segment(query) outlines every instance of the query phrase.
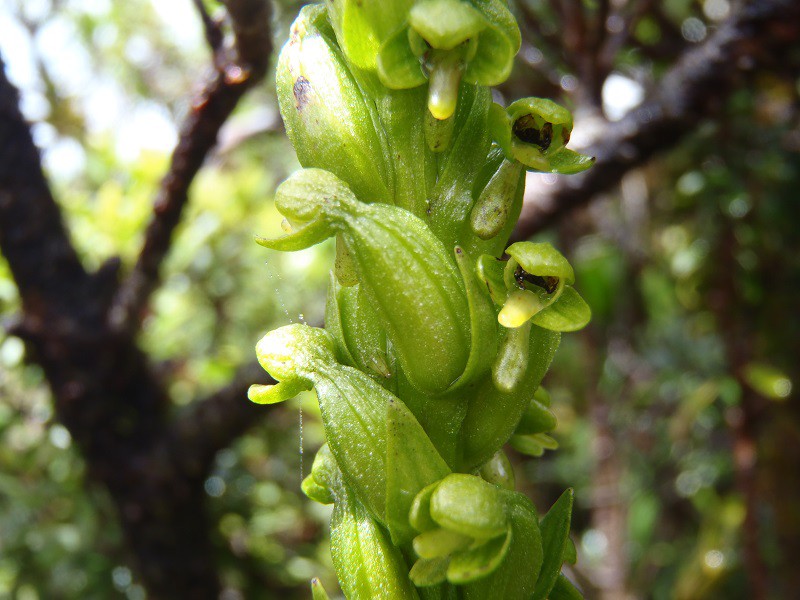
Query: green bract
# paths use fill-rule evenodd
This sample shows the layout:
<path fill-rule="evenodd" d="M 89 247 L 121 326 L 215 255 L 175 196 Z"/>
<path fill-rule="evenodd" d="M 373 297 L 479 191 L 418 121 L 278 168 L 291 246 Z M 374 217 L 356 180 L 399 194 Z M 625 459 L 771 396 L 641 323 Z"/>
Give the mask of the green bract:
<path fill-rule="evenodd" d="M 526 169 L 570 174 L 587 168 L 593 160 L 566 149 L 573 123 L 569 111 L 547 100 L 529 99 L 512 103 L 507 110 L 492 102 L 489 88 L 506 78 L 521 40 L 515 20 L 502 0 L 332 0 L 303 8 L 279 59 L 277 78 L 281 113 L 303 168 L 279 186 L 274 197 L 285 235 L 257 242 L 273 250 L 296 251 L 335 237 L 336 253 L 326 301 L 325 329 L 294 323 L 266 334 L 256 347 L 259 362 L 278 382 L 250 387 L 249 399 L 262 404 L 278 403 L 306 390 L 316 390 L 327 443 L 320 449 L 301 489 L 314 501 L 333 505 L 331 549 L 341 589 L 348 599 L 514 599 L 576 597 L 577 591 L 561 573 L 562 562 L 575 560 L 568 536 L 572 495 L 566 492 L 541 521 L 529 499 L 515 490 L 515 476 L 503 445 L 535 457 L 559 444 L 550 434 L 558 426 L 547 394 L 540 386 L 563 333 L 586 326 L 591 310 L 574 289 L 574 273 L 567 259 L 547 243 L 519 242 L 506 247 L 522 207 Z M 320 582 L 312 581 L 313 598 L 327 598 Z"/>

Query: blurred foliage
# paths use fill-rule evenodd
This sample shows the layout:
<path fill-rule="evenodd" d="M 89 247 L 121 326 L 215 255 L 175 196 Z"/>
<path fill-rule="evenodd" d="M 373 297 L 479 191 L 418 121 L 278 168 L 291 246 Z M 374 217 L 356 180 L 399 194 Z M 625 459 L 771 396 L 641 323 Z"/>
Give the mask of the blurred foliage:
<path fill-rule="evenodd" d="M 746 590 L 742 555 L 745 500 L 737 487 L 733 449 L 744 396 L 757 405 L 762 435 L 758 438 L 760 553 L 772 572 L 787 566 L 780 554 L 780 535 L 800 535 L 800 529 L 780 531 L 797 509 L 775 491 L 782 483 L 781 444 L 800 441 L 796 409 L 800 328 L 800 239 L 796 191 L 800 186 L 800 81 L 763 75 L 754 86 L 736 92 L 714 122 L 698 129 L 675 152 L 625 177 L 621 186 L 551 234 L 576 267 L 578 288 L 593 308 L 594 322 L 585 334 L 566 337 L 547 382 L 559 420 L 560 451 L 525 461 L 521 482 L 545 509 L 567 484 L 577 487 L 573 532 L 579 552 L 577 580 L 596 589 L 610 589 L 614 555 L 621 562 L 623 590 L 637 598 L 745 598 Z M 179 122 L 207 68 L 208 55 L 191 1 L 13 0 L 0 9 L 0 51 L 23 95 L 23 105 L 77 247 L 90 268 L 117 254 L 127 269 L 133 263 Z M 275 232 L 279 219 L 270 198 L 276 184 L 295 168 L 293 153 L 280 128 L 272 82 L 248 96 L 223 133 L 221 147 L 193 185 L 189 209 L 177 235 L 140 341 L 167 381 L 177 410 L 227 382 L 263 332 L 291 321 L 321 322 L 330 245 L 288 255 L 266 252 L 252 242 L 253 235 Z M 23 342 L 0 329 L 0 596 L 24 600 L 68 598 L 145 598 L 133 574 L 108 499 L 84 480 L 84 466 L 65 429 L 55 421 L 40 369 L 25 364 Z M 335 589 L 325 537 L 327 512 L 301 495 L 300 482 L 323 436 L 313 397 L 309 395 L 271 411 L 266 421 L 219 455 L 206 485 L 227 598 L 269 598 L 271 581 L 298 587 L 294 597 L 307 597 L 306 580 L 319 575 L 329 590 Z M 647 89 L 664 70 L 680 44 L 697 43 L 732 9 L 727 0 L 670 0 L 637 21 L 631 41 L 615 57 L 614 70 Z M 544 37 L 532 37 L 507 87 L 510 96 L 572 92 L 570 59 L 547 48 L 551 3 L 529 1 Z M 19 307 L 7 266 L 0 262 L 0 311 L 10 321 Z M 274 18 L 278 47 L 300 2 L 279 2 Z"/>

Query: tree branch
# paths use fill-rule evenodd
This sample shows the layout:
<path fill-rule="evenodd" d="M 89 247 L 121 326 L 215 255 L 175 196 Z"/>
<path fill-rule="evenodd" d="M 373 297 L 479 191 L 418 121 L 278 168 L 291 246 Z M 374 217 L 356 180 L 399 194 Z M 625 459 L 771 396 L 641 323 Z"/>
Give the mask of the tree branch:
<path fill-rule="evenodd" d="M 246 92 L 264 77 L 271 54 L 270 5 L 267 0 L 226 0 L 225 4 L 231 19 L 235 51 L 230 58 L 219 60 L 219 53 L 215 52 L 215 75 L 193 104 L 180 132 L 179 141 L 173 153 L 169 170 L 163 180 L 153 208 L 153 214 L 146 230 L 144 242 L 136 264 L 117 295 L 112 318 L 115 328 L 127 331 L 137 330 L 145 313 L 150 296 L 160 281 L 160 266 L 170 247 L 172 235 L 188 199 L 188 191 L 194 178 L 217 139 L 221 127 Z"/>
<path fill-rule="evenodd" d="M 253 361 L 241 367 L 230 383 L 210 395 L 191 404 L 189 408 L 175 419 L 172 426 L 173 436 L 184 457 L 194 463 L 193 468 L 199 468 L 204 471 L 217 451 L 227 447 L 236 439 L 269 413 L 264 408 L 246 400 L 247 389 L 252 383 L 275 384 L 275 380 L 271 378 L 257 362 Z"/>
<path fill-rule="evenodd" d="M 583 175 L 560 178 L 558 183 L 538 197 L 526 200 L 513 240 L 525 239 L 551 225 L 568 212 L 591 201 L 597 194 L 610 188 L 619 182 L 625 173 L 642 164 L 656 154 L 673 147 L 704 118 L 714 115 L 733 88 L 737 85 L 743 72 L 778 66 L 786 56 L 786 50 L 796 46 L 800 38 L 800 4 L 794 0 L 752 0 L 734 15 L 702 45 L 685 52 L 679 61 L 663 77 L 657 91 L 620 121 L 607 125 L 594 144 L 583 151 L 597 157 L 596 165 Z"/>

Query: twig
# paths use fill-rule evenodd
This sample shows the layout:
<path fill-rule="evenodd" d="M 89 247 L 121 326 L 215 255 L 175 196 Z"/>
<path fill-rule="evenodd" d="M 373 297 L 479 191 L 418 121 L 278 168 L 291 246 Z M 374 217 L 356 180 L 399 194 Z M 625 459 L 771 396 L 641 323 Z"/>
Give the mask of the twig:
<path fill-rule="evenodd" d="M 193 0 L 196 8 L 201 18 L 203 25 L 205 38 L 215 60 L 216 61 L 217 56 L 221 54 L 224 38 L 223 33 L 218 22 L 213 19 L 208 12 L 205 5 L 204 0 Z"/>
<path fill-rule="evenodd" d="M 179 140 L 173 153 L 169 170 L 163 180 L 154 205 L 152 218 L 145 232 L 144 243 L 135 266 L 117 295 L 111 318 L 116 329 L 129 332 L 137 329 L 144 315 L 151 293 L 158 286 L 160 266 L 170 247 L 172 235 L 188 199 L 188 190 L 194 178 L 217 139 L 220 128 L 234 109 L 245 92 L 264 77 L 272 49 L 270 26 L 270 3 L 266 0 L 227 0 L 225 4 L 231 19 L 236 51 L 235 59 L 216 65 L 215 75 L 194 103 L 181 129 Z"/>
<path fill-rule="evenodd" d="M 607 126 L 594 144 L 584 151 L 597 157 L 597 164 L 584 175 L 562 178 L 543 195 L 526 202 L 513 239 L 524 239 L 544 229 L 572 210 L 589 202 L 599 193 L 617 184 L 625 173 L 643 163 L 657 153 L 673 147 L 703 118 L 713 114 L 735 85 L 741 72 L 774 66 L 786 55 L 784 50 L 794 47 L 800 39 L 800 4 L 794 0 L 761 0 L 748 3 L 702 45 L 687 51 L 662 79 L 658 89 L 639 107 L 634 109 L 620 121 Z"/>

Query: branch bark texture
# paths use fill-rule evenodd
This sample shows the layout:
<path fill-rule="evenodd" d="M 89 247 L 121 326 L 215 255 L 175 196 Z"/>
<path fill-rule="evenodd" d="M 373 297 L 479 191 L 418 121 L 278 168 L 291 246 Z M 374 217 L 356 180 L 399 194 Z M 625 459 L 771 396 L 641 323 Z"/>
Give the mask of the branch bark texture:
<path fill-rule="evenodd" d="M 526 239 L 552 225 L 569 212 L 588 203 L 596 196 L 617 184 L 627 172 L 641 165 L 658 153 L 674 147 L 703 120 L 718 114 L 725 100 L 748 73 L 761 69 L 785 68 L 786 56 L 800 43 L 800 4 L 794 0 L 755 0 L 747 3 L 702 44 L 687 51 L 663 77 L 657 89 L 638 107 L 632 110 L 620 121 L 608 124 L 590 147 L 581 151 L 596 157 L 597 161 L 593 168 L 581 175 L 560 178 L 557 184 L 526 202 L 514 236 L 515 240 Z"/>
<path fill-rule="evenodd" d="M 272 51 L 268 0 L 228 0 L 227 5 L 235 40 L 231 49 L 215 48 L 215 75 L 191 109 L 154 206 L 141 254 L 132 274 L 121 287 L 118 283 L 118 261 L 112 258 L 96 273 L 87 272 L 70 242 L 59 208 L 48 186 L 30 131 L 18 108 L 18 93 L 6 77 L 0 61 L 0 246 L 18 286 L 23 311 L 12 331 L 27 342 L 29 357 L 41 365 L 52 390 L 57 418 L 67 427 L 85 459 L 90 476 L 109 490 L 143 582 L 153 599 L 217 599 L 220 589 L 204 506 L 203 484 L 214 454 L 242 433 L 257 417 L 244 398 L 245 387 L 242 379 L 175 418 L 170 417 L 170 402 L 164 385 L 155 374 L 135 340 L 150 294 L 159 283 L 159 269 L 188 198 L 189 186 L 215 142 L 220 128 L 246 91 L 263 78 Z M 252 368 L 243 370 L 250 383 L 264 377 Z M 213 419 L 225 414 L 226 424 L 219 428 Z"/>

